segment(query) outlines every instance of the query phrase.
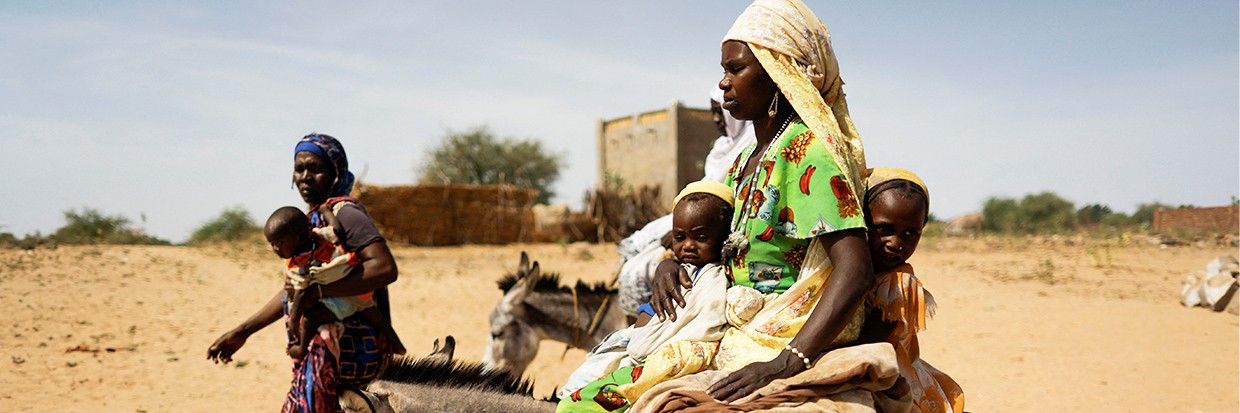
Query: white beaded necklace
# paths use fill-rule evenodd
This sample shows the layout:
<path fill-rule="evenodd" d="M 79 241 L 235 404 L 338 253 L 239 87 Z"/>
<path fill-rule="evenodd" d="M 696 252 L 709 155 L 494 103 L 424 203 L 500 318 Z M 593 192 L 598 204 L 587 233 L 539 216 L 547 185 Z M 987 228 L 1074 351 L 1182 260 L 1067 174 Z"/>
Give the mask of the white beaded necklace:
<path fill-rule="evenodd" d="M 738 185 L 734 191 L 734 199 L 741 199 L 742 189 L 748 188 L 747 195 L 740 205 L 739 214 L 735 215 L 732 222 L 732 230 L 722 246 L 722 262 L 726 263 L 739 256 L 739 254 L 749 248 L 748 238 L 745 233 L 744 228 L 749 219 L 748 211 L 754 188 L 757 182 L 762 162 L 772 156 L 774 148 L 778 146 L 778 142 L 796 115 L 792 114 L 787 117 L 765 149 L 763 155 L 758 159 L 754 169 L 745 185 Z M 742 175 L 749 164 L 748 158 L 746 163 L 738 172 Z"/>

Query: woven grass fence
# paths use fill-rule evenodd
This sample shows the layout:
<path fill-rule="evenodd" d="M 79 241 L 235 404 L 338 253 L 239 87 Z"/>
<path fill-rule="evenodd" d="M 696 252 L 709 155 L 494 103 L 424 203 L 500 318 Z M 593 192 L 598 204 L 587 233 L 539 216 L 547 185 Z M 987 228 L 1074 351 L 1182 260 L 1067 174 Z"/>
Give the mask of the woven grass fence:
<path fill-rule="evenodd" d="M 507 185 L 444 185 L 385 186 L 359 184 L 354 194 L 365 206 L 386 240 L 421 246 L 440 246 L 470 244 L 502 244 L 533 241 L 534 216 L 531 207 L 538 195 L 538 191 L 523 189 Z"/>
<path fill-rule="evenodd" d="M 593 242 L 618 242 L 650 222 L 670 212 L 670 208 L 661 201 L 659 188 L 652 186 L 641 186 L 634 189 L 621 191 L 606 189 L 599 189 L 586 194 L 585 200 L 588 207 L 587 214 L 596 226 Z"/>

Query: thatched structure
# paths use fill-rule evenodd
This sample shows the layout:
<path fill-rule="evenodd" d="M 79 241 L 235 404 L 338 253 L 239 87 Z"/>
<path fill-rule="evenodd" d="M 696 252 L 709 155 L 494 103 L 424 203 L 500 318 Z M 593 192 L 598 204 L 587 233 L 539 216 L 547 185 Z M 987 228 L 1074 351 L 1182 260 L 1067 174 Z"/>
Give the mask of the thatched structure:
<path fill-rule="evenodd" d="M 502 244 L 531 241 L 534 217 L 531 207 L 538 195 L 538 191 L 518 188 L 510 185 L 449 185 L 383 186 L 359 184 L 353 193 L 363 203 L 387 240 L 422 246 L 438 246 L 468 244 Z"/>
<path fill-rule="evenodd" d="M 625 238 L 651 221 L 669 213 L 669 206 L 663 202 L 659 187 L 651 186 L 641 186 L 633 190 L 619 191 L 607 189 L 598 189 L 585 195 L 589 218 L 596 224 L 596 242 L 617 242 Z"/>

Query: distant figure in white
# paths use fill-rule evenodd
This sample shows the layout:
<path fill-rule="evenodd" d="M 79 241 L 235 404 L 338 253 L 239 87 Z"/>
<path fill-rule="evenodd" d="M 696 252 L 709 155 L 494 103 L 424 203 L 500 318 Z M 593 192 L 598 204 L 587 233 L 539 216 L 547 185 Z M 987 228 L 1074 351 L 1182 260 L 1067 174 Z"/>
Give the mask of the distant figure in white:
<path fill-rule="evenodd" d="M 631 323 L 637 318 L 639 305 L 649 301 L 651 296 L 650 280 L 667 249 L 663 239 L 672 229 L 671 213 L 652 221 L 618 244 L 617 249 L 623 263 L 617 278 L 620 306 Z M 723 92 L 716 86 L 711 87 L 711 109 L 716 127 L 721 135 L 714 143 L 704 162 L 704 179 L 723 182 L 729 170 L 740 152 L 756 140 L 751 121 L 738 120 L 722 108 Z"/>

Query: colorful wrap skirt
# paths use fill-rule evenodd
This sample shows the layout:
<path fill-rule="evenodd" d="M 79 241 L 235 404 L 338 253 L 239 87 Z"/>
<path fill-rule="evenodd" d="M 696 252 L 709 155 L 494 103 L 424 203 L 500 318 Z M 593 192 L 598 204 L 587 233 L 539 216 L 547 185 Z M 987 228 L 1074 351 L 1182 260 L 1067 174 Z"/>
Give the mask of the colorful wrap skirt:
<path fill-rule="evenodd" d="M 379 330 L 363 323 L 357 315 L 342 322 L 324 325 L 308 345 L 306 357 L 293 361 L 293 379 L 282 409 L 283 413 L 318 413 L 339 411 L 338 390 L 345 388 L 360 388 L 377 378 L 390 359 L 390 350 Z M 286 318 L 288 309 L 286 299 L 285 308 Z"/>

